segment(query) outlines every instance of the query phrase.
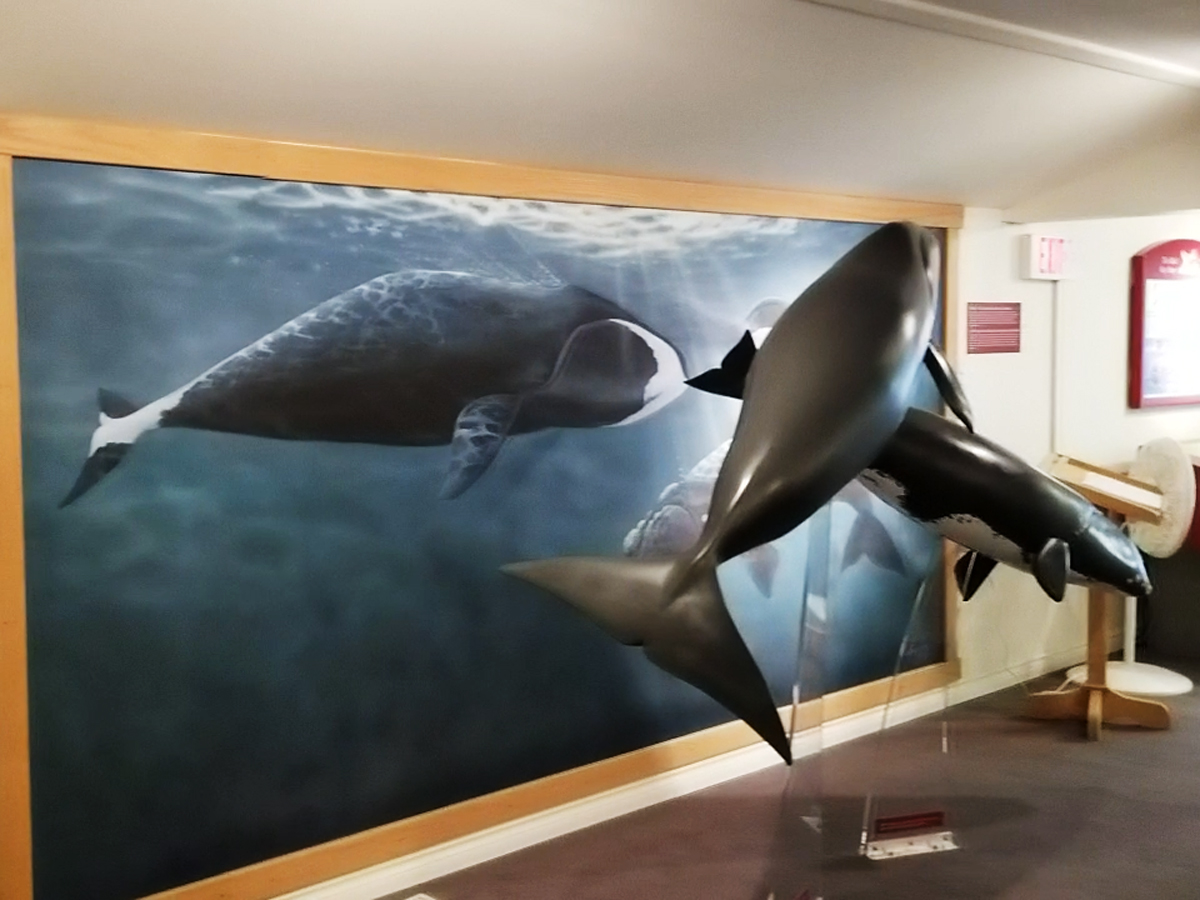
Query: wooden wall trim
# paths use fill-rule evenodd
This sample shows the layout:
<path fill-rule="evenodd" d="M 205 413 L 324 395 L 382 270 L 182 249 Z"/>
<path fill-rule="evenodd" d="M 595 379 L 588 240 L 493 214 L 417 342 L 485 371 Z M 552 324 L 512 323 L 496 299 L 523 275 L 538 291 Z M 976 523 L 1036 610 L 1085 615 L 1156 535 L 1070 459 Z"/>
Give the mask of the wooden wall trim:
<path fill-rule="evenodd" d="M 153 895 L 149 900 L 264 900 L 382 863 L 527 816 L 675 770 L 681 767 L 751 745 L 760 739 L 744 722 L 734 721 L 422 814 Z M 957 663 L 938 663 L 888 678 L 839 691 L 802 705 L 797 720 L 812 726 L 821 719 L 828 722 L 946 686 L 960 678 Z M 791 707 L 780 708 L 784 723 L 791 721 Z"/>
<path fill-rule="evenodd" d="M 21 468 L 21 447 L 14 234 L 12 210 L 12 159 L 0 154 L 0 512 L 0 711 L 0 899 L 27 900 L 32 896 L 32 851 L 30 809 L 23 510 Z"/>
<path fill-rule="evenodd" d="M 958 228 L 949 228 L 946 233 L 946 258 L 944 262 L 945 275 L 943 289 L 943 344 L 944 354 L 951 366 L 957 370 L 961 363 L 961 349 L 959 337 L 960 304 L 960 233 Z M 958 588 L 954 575 L 954 564 L 960 551 L 959 547 L 951 541 L 943 540 L 943 562 L 945 659 L 955 665 L 960 666 L 958 623 L 960 605 Z"/>
<path fill-rule="evenodd" d="M 335 147 L 32 115 L 0 115 L 0 153 L 28 157 L 257 176 L 288 180 L 669 209 L 873 222 L 907 219 L 934 227 L 959 227 L 962 221 L 963 209 L 957 204 L 840 196 L 792 190 L 593 173 Z"/>

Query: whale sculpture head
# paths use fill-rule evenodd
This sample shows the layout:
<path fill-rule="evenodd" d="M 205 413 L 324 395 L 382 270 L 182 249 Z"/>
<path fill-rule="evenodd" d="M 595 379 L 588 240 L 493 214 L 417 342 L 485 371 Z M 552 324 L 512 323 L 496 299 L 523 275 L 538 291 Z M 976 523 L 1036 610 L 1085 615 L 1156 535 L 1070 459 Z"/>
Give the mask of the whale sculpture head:
<path fill-rule="evenodd" d="M 1103 514 L 1100 510 L 1096 510 L 1088 527 L 1070 542 L 1072 568 L 1093 580 L 1112 586 L 1134 597 L 1146 598 L 1152 589 L 1141 552 L 1120 526 Z"/>

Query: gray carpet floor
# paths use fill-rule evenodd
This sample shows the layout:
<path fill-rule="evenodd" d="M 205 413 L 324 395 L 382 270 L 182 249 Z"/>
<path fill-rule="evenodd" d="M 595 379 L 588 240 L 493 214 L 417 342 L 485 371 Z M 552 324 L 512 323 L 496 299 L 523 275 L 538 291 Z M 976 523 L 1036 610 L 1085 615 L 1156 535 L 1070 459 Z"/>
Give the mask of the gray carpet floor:
<path fill-rule="evenodd" d="M 1022 719 L 1024 687 L 958 706 L 943 717 L 929 718 L 830 749 L 789 769 L 783 765 L 560 838 L 396 895 L 397 900 L 423 892 L 438 900 L 726 900 L 833 900 L 959 898 L 966 900 L 1141 898 L 1151 900 L 1200 900 L 1200 696 L 1172 697 L 1173 728 L 1165 733 L 1110 726 L 1098 744 L 1085 741 L 1081 724 Z M 868 795 L 873 817 L 940 810 L 961 846 L 955 851 L 874 862 L 857 854 Z M 1200 664 L 1180 662 L 1172 667 L 1198 678 Z"/>

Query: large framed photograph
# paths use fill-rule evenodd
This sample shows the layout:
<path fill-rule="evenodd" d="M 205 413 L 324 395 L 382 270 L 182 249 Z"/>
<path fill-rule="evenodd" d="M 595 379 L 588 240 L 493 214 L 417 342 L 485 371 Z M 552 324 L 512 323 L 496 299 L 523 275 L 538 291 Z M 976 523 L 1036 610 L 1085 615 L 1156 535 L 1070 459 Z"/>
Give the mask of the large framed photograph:
<path fill-rule="evenodd" d="M 4 592 L 6 768 L 32 813 L 4 832 L 6 859 L 29 855 L 2 895 L 40 900 L 119 900 L 147 896 L 270 896 L 651 772 L 654 748 L 674 741 L 676 764 L 753 740 L 715 701 L 665 674 L 547 595 L 500 573 L 503 563 L 571 553 L 644 556 L 673 552 L 693 540 L 739 404 L 685 388 L 682 380 L 716 364 L 746 331 L 761 332 L 831 263 L 895 211 L 943 226 L 953 211 L 842 206 L 845 219 L 804 215 L 813 198 L 754 194 L 691 191 L 629 179 L 512 176 L 488 192 L 475 170 L 321 151 L 243 166 L 201 144 L 180 155 L 115 141 L 29 151 L 30 126 L 0 128 L 13 231 L 0 248 L 15 285 L 16 330 L 4 352 L 19 365 L 19 418 L 6 422 L 22 473 L 9 492 L 16 547 Z M 923 584 L 941 585 L 942 547 L 938 538 L 851 485 L 828 506 L 835 590 L 830 596 L 825 690 L 846 693 L 894 675 L 896 652 Z M 780 707 L 791 698 L 809 536 L 805 527 L 721 569 L 721 586 Z M 926 688 L 954 676 L 943 604 L 925 604 L 906 662 Z M 937 403 L 931 382 L 917 401 Z"/>
<path fill-rule="evenodd" d="M 1200 337 L 1200 240 L 1182 239 L 1155 244 L 1133 257 L 1131 268 L 1129 387 L 1128 405 L 1132 408 L 1200 404 L 1200 353 L 1197 348 Z"/>

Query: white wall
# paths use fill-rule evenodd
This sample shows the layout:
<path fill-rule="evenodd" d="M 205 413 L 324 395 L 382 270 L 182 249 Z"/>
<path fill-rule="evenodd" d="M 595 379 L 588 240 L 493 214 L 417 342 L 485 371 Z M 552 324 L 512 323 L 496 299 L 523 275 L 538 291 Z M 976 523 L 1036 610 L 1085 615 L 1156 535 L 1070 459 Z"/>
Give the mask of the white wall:
<path fill-rule="evenodd" d="M 1131 460 L 1140 443 L 1165 434 L 1180 440 L 1200 439 L 1200 407 L 1148 412 L 1126 409 L 1126 370 L 1130 257 L 1152 243 L 1180 237 L 1200 238 L 1200 212 L 1160 216 L 1020 225 L 1004 225 L 999 211 L 968 209 L 960 242 L 956 366 L 975 410 L 978 431 L 1038 466 L 1045 463 L 1052 450 L 1106 466 Z M 973 600 L 959 607 L 958 639 L 965 679 L 985 678 L 1006 671 L 1028 671 L 1036 660 L 1083 659 L 1087 610 L 1082 590 L 1074 589 L 1062 605 L 1051 602 L 1030 577 L 1000 566 Z M 1022 352 L 1018 354 L 966 355 L 966 304 L 970 302 L 1015 302 L 1022 303 Z M 1019 235 L 1034 230 L 1065 236 L 1073 242 L 1076 278 L 1058 284 L 1058 340 L 1054 341 L 1054 284 L 1025 281 L 1019 278 Z M 1057 403 L 1052 400 L 1055 343 L 1057 347 Z"/>
<path fill-rule="evenodd" d="M 1132 459 L 1139 445 L 1163 434 L 1181 440 L 1200 440 L 1200 406 L 1152 411 L 1126 409 L 1126 361 L 1128 334 L 1129 258 L 1149 245 L 1174 238 L 1200 239 L 1200 211 L 1175 215 L 1072 222 L 1040 226 L 1072 239 L 1080 277 L 1060 284 L 1061 372 L 1060 451 L 1106 465 Z M 1196 350 L 1200 354 L 1200 334 Z"/>
<path fill-rule="evenodd" d="M 1117 214 L 1147 216 L 1200 206 L 1200 124 L 1194 122 L 1173 139 L 1157 141 L 1133 153 L 1120 154 L 1102 166 L 1087 168 L 1041 192 L 1016 204 L 1005 211 L 1005 219 L 1016 222 L 1044 221 L 1048 219 L 1093 218 Z"/>

